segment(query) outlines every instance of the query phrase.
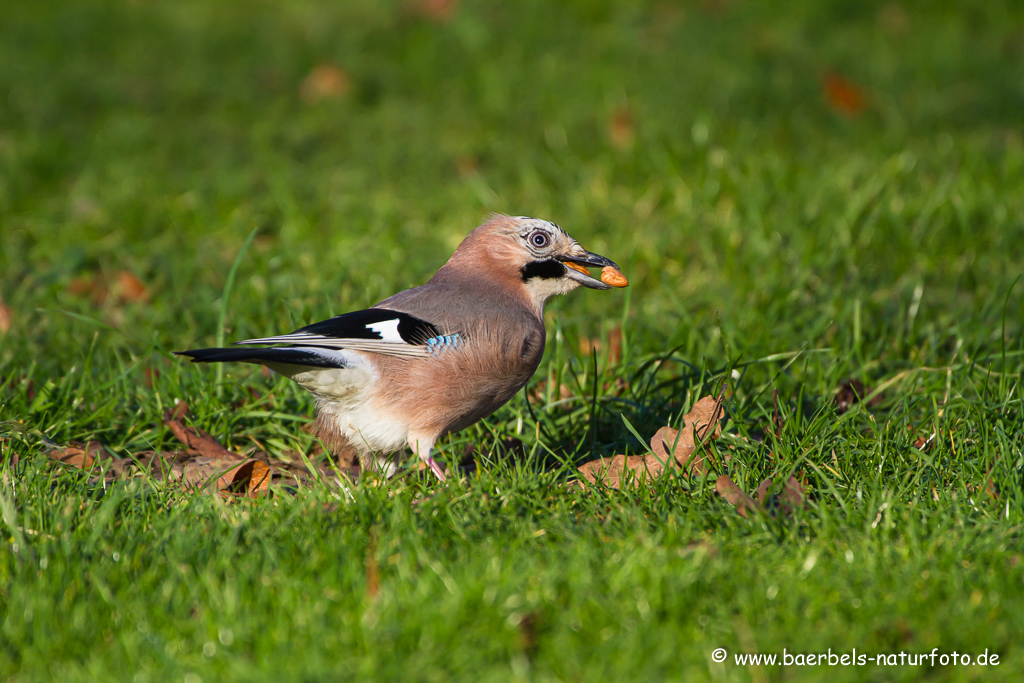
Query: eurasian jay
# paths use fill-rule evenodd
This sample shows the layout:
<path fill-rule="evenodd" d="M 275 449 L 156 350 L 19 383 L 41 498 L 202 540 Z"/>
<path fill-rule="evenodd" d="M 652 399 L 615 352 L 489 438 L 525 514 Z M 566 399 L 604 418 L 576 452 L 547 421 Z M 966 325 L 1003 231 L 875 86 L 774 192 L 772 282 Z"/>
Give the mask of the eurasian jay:
<path fill-rule="evenodd" d="M 427 283 L 398 293 L 368 309 L 339 315 L 288 334 L 234 342 L 246 348 L 209 348 L 178 352 L 197 362 L 237 361 L 261 364 L 293 380 L 314 395 L 318 408 L 313 431 L 331 451 L 350 445 L 357 450 L 364 467 L 371 467 L 390 477 L 396 469 L 395 453 L 407 445 L 443 481 L 446 476 L 431 455 L 435 444 L 443 435 L 461 430 L 496 411 L 523 387 L 538 368 L 545 347 L 544 304 L 550 297 L 579 288 L 608 289 L 612 285 L 590 276 L 586 267 L 605 267 L 603 279 L 619 287 L 627 284 L 613 261 L 584 249 L 558 225 L 540 219 L 497 215 L 469 233 L 448 261 Z"/>

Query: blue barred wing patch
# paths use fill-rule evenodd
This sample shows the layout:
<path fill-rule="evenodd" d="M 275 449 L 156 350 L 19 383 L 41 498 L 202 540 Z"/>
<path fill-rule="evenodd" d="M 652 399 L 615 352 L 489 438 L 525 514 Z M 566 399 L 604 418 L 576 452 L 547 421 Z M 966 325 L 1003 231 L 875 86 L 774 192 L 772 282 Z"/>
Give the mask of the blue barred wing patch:
<path fill-rule="evenodd" d="M 428 353 L 434 355 L 441 353 L 447 350 L 460 348 L 462 341 L 460 334 L 451 334 L 449 335 L 441 335 L 429 338 L 426 342 Z"/>

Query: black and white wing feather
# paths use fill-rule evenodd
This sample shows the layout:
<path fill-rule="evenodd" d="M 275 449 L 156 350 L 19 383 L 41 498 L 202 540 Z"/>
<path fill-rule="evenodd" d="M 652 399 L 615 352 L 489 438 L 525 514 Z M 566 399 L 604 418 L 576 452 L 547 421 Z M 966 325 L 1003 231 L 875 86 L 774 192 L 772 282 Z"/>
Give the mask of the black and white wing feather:
<path fill-rule="evenodd" d="M 449 339 L 452 335 L 445 335 L 435 325 L 409 314 L 378 308 L 373 308 L 339 315 L 326 320 L 306 326 L 288 334 L 234 342 L 238 345 L 261 345 L 284 344 L 310 347 L 347 349 L 393 356 L 418 357 L 430 355 L 440 339 Z"/>

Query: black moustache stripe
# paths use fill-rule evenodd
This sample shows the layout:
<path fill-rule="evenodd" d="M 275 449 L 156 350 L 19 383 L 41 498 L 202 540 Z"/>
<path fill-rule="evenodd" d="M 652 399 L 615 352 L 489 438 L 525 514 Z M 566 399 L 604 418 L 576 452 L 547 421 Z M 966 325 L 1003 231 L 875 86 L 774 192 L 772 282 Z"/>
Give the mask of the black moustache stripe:
<path fill-rule="evenodd" d="M 549 279 L 564 277 L 565 273 L 565 268 L 559 261 L 552 259 L 533 261 L 520 268 L 524 283 L 534 278 Z"/>

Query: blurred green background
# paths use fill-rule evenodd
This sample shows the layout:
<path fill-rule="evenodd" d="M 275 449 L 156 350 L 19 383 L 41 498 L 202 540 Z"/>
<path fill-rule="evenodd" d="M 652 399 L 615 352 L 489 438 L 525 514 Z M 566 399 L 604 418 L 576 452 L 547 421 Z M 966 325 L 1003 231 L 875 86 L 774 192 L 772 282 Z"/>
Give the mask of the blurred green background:
<path fill-rule="evenodd" d="M 4 3 L 0 13 L 0 485 L 0 675 L 27 680 L 213 680 L 381 678 L 492 680 L 643 679 L 1018 680 L 1024 615 L 1021 369 L 1024 356 L 1024 266 L 1024 4 L 1013 1 L 469 1 L 336 2 L 42 0 Z M 660 482 L 652 495 L 566 492 L 569 470 L 486 460 L 472 477 L 436 488 L 413 476 L 384 488 L 359 487 L 350 501 L 326 485 L 244 507 L 136 482 L 103 489 L 46 459 L 49 444 L 100 439 L 118 455 L 179 447 L 160 421 L 175 400 L 189 400 L 192 420 L 233 449 L 262 444 L 274 455 L 313 444 L 299 429 L 312 404 L 301 390 L 245 366 L 226 368 L 227 384 L 168 352 L 279 332 L 375 302 L 429 278 L 466 234 L 494 211 L 555 220 L 588 248 L 620 262 L 632 285 L 627 291 L 577 293 L 549 306 L 549 352 L 534 384 L 486 422 L 440 445 L 448 457 L 513 436 L 566 462 L 642 449 L 620 420 L 621 410 L 646 438 L 711 389 L 704 367 L 730 379 L 727 427 L 728 473 L 748 492 L 767 476 L 804 476 L 813 503 L 792 518 L 744 519 L 714 493 L 714 480 Z M 855 646 L 879 652 L 992 648 L 1004 656 L 1001 668 L 763 669 L 711 665 L 711 647 L 763 652 Z M 840 411 L 832 397 L 851 378 L 879 400 Z M 254 228 L 257 233 L 225 303 L 228 273 Z M 781 436 L 771 439 L 774 391 L 779 390 Z M 608 351 L 615 327 L 625 338 L 621 359 Z"/>
<path fill-rule="evenodd" d="M 820 340 L 828 323 L 849 315 L 855 297 L 874 320 L 899 316 L 920 284 L 929 321 L 948 325 L 1005 295 L 1022 244 L 1024 44 L 1020 5 L 1012 2 L 514 2 L 355 2 L 41 2 L 8 4 L 0 30 L 0 292 L 17 322 L 0 355 L 6 364 L 24 343 L 54 344 L 62 330 L 36 307 L 96 308 L 67 289 L 75 278 L 130 271 L 145 285 L 151 298 L 116 319 L 167 350 L 198 343 L 213 333 L 225 274 L 250 229 L 260 228 L 256 248 L 241 265 L 241 290 L 258 293 L 230 322 L 229 336 L 245 337 L 370 303 L 426 279 L 467 232 L 494 211 L 556 220 L 590 248 L 619 260 L 634 282 L 632 325 L 674 343 L 685 326 L 716 327 L 715 317 L 755 355 L 775 351 L 778 339 Z M 615 296 L 578 296 L 562 310 L 590 331 L 622 305 Z M 45 353 L 38 361 L 57 367 L 60 354 Z"/>

